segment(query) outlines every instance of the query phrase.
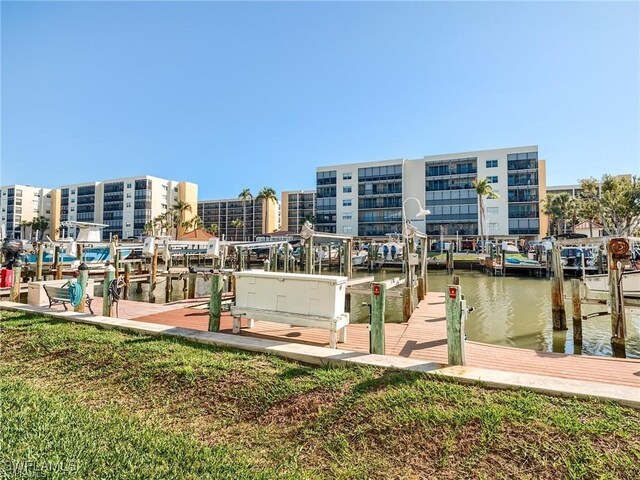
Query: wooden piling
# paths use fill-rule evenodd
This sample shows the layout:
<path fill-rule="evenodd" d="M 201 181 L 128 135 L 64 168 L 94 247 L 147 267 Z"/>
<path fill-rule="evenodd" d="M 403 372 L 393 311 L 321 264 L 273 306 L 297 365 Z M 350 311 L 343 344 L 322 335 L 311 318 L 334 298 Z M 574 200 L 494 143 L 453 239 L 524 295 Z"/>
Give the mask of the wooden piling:
<path fill-rule="evenodd" d="M 567 330 L 566 319 L 566 315 L 564 303 L 563 280 L 563 271 L 560 252 L 560 248 L 553 244 L 552 265 L 554 275 L 551 281 L 552 313 L 553 331 L 560 331 Z"/>
<path fill-rule="evenodd" d="M 421 238 L 420 242 L 422 259 L 421 260 L 421 276 L 423 280 L 424 286 L 423 285 L 425 296 L 428 292 L 428 242 L 426 238 Z"/>
<path fill-rule="evenodd" d="M 422 277 L 418 277 L 418 285 L 417 289 L 418 301 L 421 301 L 425 299 L 425 289 L 424 285 L 425 285 L 424 277 L 420 276 Z"/>
<path fill-rule="evenodd" d="M 610 292 L 611 324 L 612 332 L 611 343 L 613 356 L 617 358 L 626 358 L 626 321 L 623 292 L 622 289 L 622 273 L 620 270 L 620 264 L 614 259 L 609 260 L 609 282 Z M 609 256 L 612 257 L 612 249 L 608 248 Z"/>
<path fill-rule="evenodd" d="M 193 272 L 190 272 L 188 276 L 188 291 L 187 298 L 190 299 L 194 299 L 195 297 L 196 287 L 197 277 L 197 273 Z"/>
<path fill-rule="evenodd" d="M 371 305 L 370 343 L 370 353 L 384 355 L 385 353 L 385 330 L 384 326 L 385 314 L 385 306 L 386 286 L 384 282 L 375 282 L 372 284 Z"/>
<path fill-rule="evenodd" d="M 582 346 L 582 321 L 581 298 L 581 281 L 578 279 L 571 279 L 572 305 L 572 312 L 573 334 L 573 341 L 575 346 Z"/>
<path fill-rule="evenodd" d="M 149 303 L 155 303 L 155 295 L 154 291 L 156 287 L 157 275 L 158 251 L 158 245 L 157 242 L 154 246 L 154 251 L 152 259 L 151 269 L 149 283 Z"/>
<path fill-rule="evenodd" d="M 211 293 L 209 307 L 209 318 L 208 331 L 213 332 L 218 332 L 220 328 L 221 305 L 222 301 L 222 290 L 223 280 L 221 274 L 215 273 L 211 278 Z"/>
<path fill-rule="evenodd" d="M 464 343 L 464 311 L 466 307 L 465 301 L 462 300 L 461 287 L 458 285 L 448 285 L 445 291 L 446 319 L 447 327 L 448 365 L 466 365 Z"/>
<path fill-rule="evenodd" d="M 170 272 L 167 272 L 167 276 L 165 278 L 166 282 L 165 283 L 165 303 L 169 303 L 170 301 L 171 291 L 172 277 Z"/>
<path fill-rule="evenodd" d="M 129 297 L 130 285 L 131 265 L 130 263 L 126 263 L 124 266 L 124 282 L 123 299 L 128 301 Z"/>
<path fill-rule="evenodd" d="M 36 281 L 42 281 L 43 279 L 42 274 L 43 266 L 44 246 L 40 241 L 37 245 L 37 250 L 36 273 Z"/>
<path fill-rule="evenodd" d="M 411 316 L 412 312 L 411 307 L 411 287 L 405 286 L 402 290 L 403 312 L 403 322 L 407 322 Z"/>
<path fill-rule="evenodd" d="M 111 283 L 115 278 L 115 269 L 112 265 L 108 265 L 106 268 L 105 276 L 103 284 L 103 297 L 102 316 L 111 317 L 112 315 L 112 309 L 113 303 L 110 295 L 109 290 Z"/>
<path fill-rule="evenodd" d="M 453 275 L 452 278 L 452 284 L 455 285 L 460 285 L 460 276 L 456 275 Z"/>
<path fill-rule="evenodd" d="M 10 292 L 10 301 L 20 303 L 20 297 L 22 268 L 20 262 L 18 261 L 13 264 L 13 281 Z"/>
<path fill-rule="evenodd" d="M 83 262 L 78 268 L 79 274 L 77 284 L 80 289 L 80 300 L 79 304 L 74 307 L 74 312 L 85 313 L 85 299 L 87 294 L 88 276 L 88 266 Z"/>

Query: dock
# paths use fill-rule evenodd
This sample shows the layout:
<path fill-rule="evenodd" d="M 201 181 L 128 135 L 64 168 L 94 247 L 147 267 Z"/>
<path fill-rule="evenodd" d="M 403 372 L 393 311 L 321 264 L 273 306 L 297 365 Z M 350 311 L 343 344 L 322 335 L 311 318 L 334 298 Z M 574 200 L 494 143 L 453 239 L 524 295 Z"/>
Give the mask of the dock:
<path fill-rule="evenodd" d="M 467 366 L 515 373 L 530 374 L 575 380 L 640 388 L 640 360 L 576 355 L 545 352 L 465 341 Z M 427 361 L 443 365 L 447 364 L 447 348 L 444 294 L 430 292 L 406 323 L 394 324 L 385 324 L 385 347 L 387 355 Z M 206 331 L 208 324 L 208 297 L 162 304 L 154 304 L 121 300 L 119 307 L 120 318 Z M 309 345 L 317 347 L 328 347 L 329 341 L 326 330 L 293 326 L 256 320 L 254 328 L 241 330 L 240 335 Z M 339 344 L 339 348 L 358 352 L 369 352 L 369 332 L 367 324 L 349 324 L 347 342 Z M 220 332 L 231 334 L 232 318 L 226 311 L 222 316 Z M 94 302 L 96 311 L 100 311 L 101 298 L 96 298 Z M 243 328 L 247 321 L 243 319 Z"/>

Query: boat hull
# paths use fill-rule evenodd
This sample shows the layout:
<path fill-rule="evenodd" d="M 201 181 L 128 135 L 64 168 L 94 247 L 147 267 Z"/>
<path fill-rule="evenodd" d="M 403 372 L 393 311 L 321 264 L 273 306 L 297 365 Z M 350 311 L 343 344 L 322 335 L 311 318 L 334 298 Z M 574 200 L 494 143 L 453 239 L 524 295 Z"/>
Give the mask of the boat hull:
<path fill-rule="evenodd" d="M 640 298 L 640 270 L 635 270 L 633 271 L 626 271 L 622 273 L 622 289 L 624 297 Z M 604 294 L 609 294 L 609 285 L 608 274 L 601 274 L 599 275 L 588 275 L 584 277 L 584 282 L 589 292 Z"/>

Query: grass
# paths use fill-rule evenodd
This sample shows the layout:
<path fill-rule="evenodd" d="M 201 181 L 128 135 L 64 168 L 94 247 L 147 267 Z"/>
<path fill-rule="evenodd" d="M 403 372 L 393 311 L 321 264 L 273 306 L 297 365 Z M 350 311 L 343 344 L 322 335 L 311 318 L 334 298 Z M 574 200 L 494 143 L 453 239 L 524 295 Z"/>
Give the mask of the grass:
<path fill-rule="evenodd" d="M 610 403 L 550 397 L 522 390 L 502 391 L 431 378 L 421 374 L 364 367 L 326 368 L 312 367 L 266 355 L 193 344 L 174 339 L 141 336 L 20 313 L 2 312 L 0 367 L 0 468 L 38 467 L 45 478 L 549 478 L 589 478 L 640 479 L 640 412 Z"/>

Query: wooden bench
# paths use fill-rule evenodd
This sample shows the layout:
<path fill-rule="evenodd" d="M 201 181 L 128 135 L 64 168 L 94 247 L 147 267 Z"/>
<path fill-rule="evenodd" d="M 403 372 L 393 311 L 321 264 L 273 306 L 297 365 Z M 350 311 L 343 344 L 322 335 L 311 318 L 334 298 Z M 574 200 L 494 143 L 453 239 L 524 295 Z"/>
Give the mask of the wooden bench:
<path fill-rule="evenodd" d="M 53 304 L 62 304 L 65 310 L 68 310 L 66 304 L 71 303 L 69 286 L 68 287 L 68 283 L 61 286 L 55 285 L 43 285 L 44 290 L 49 300 L 49 308 L 51 308 Z M 85 303 L 91 313 L 94 314 L 91 305 L 93 299 L 86 293 L 85 299 Z"/>
<path fill-rule="evenodd" d="M 235 306 L 230 309 L 233 317 L 233 333 L 237 334 L 240 333 L 241 323 L 241 317 L 249 318 L 249 323 L 248 328 L 254 328 L 254 320 L 259 320 L 277 323 L 283 323 L 295 326 L 300 326 L 325 329 L 330 330 L 330 335 L 329 342 L 330 348 L 337 348 L 337 342 L 346 343 L 346 328 L 349 323 L 349 314 L 345 313 L 336 318 L 329 318 L 296 314 L 291 313 Z"/>

